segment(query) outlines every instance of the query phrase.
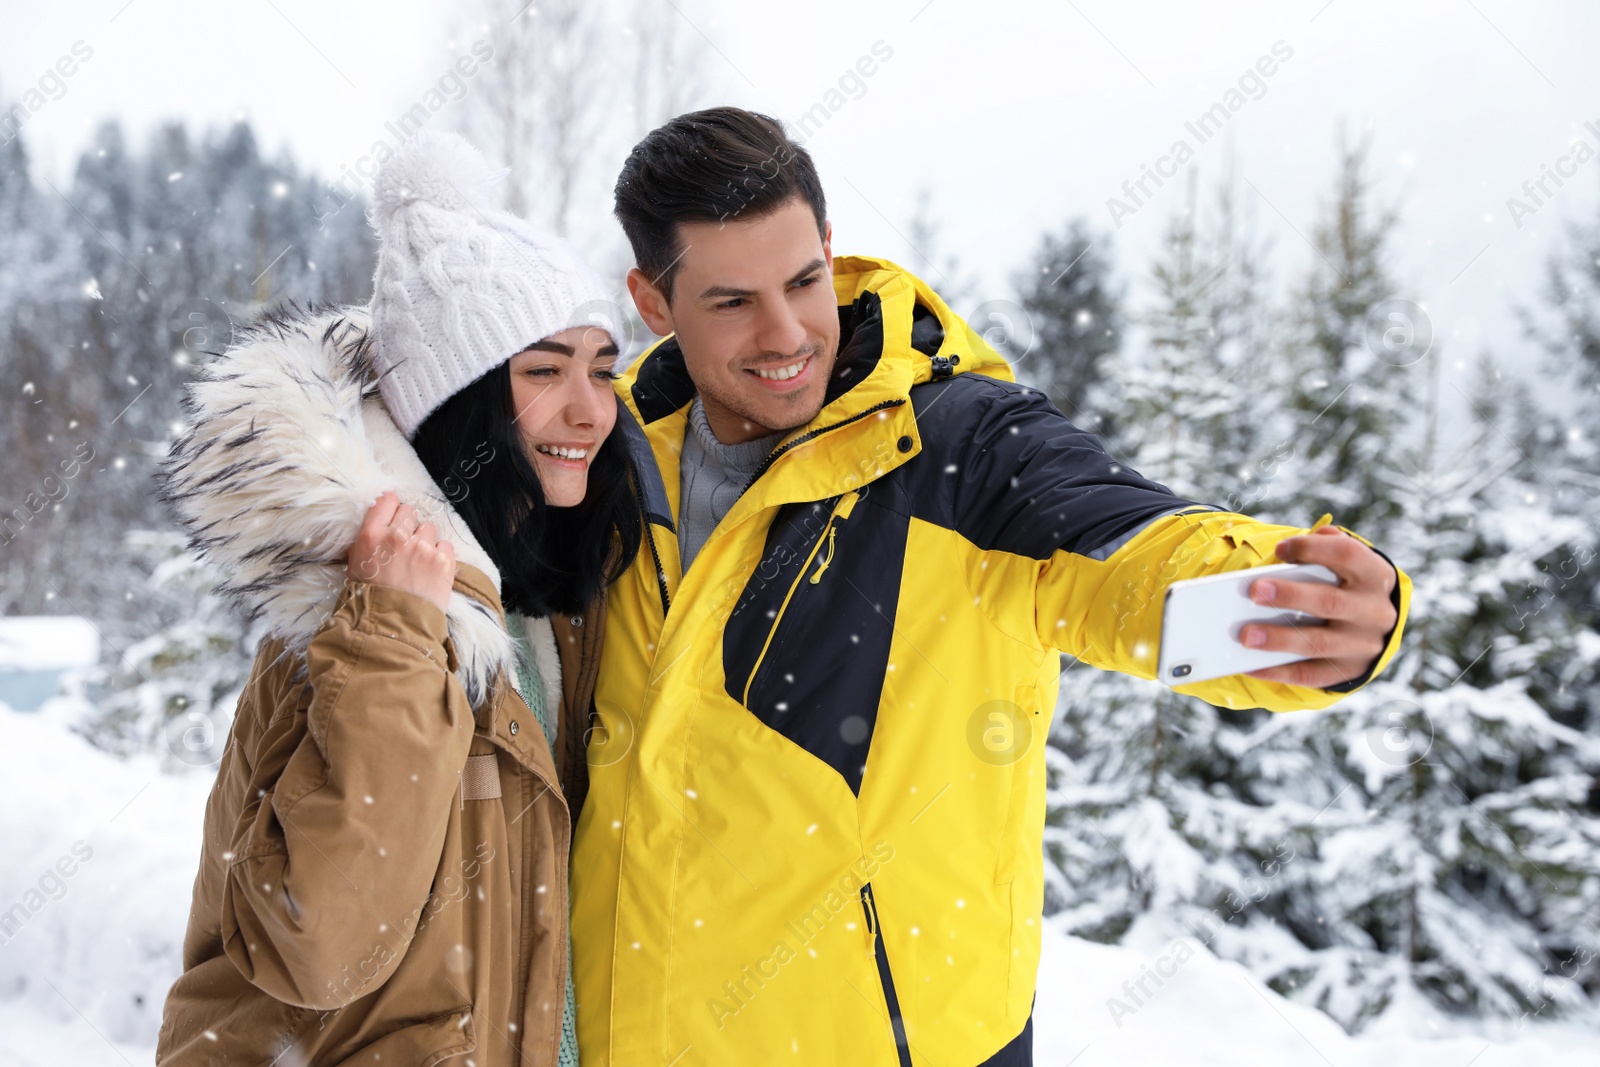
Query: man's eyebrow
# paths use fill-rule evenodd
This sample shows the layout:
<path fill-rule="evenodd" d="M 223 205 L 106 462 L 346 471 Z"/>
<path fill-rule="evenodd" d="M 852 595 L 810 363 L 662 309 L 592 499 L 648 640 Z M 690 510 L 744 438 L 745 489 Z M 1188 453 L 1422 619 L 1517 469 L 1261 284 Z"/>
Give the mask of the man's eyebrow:
<path fill-rule="evenodd" d="M 824 260 L 820 258 L 816 258 L 805 266 L 790 278 L 786 284 L 793 284 L 797 283 L 824 266 Z"/>
<path fill-rule="evenodd" d="M 700 293 L 699 299 L 720 298 L 744 298 L 756 295 L 754 290 L 719 285 L 710 287 Z M 786 285 L 795 284 L 825 265 L 824 260 L 818 257 L 806 265 L 787 280 Z"/>
<path fill-rule="evenodd" d="M 707 288 L 700 295 L 700 299 L 717 298 L 746 297 L 753 296 L 755 291 L 751 290 L 718 285 Z"/>

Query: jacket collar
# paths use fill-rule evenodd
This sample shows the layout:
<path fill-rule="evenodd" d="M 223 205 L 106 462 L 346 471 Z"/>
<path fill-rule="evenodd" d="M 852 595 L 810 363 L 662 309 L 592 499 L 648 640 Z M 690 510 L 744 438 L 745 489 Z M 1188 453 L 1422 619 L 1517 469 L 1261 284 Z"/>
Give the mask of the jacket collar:
<path fill-rule="evenodd" d="M 834 260 L 834 284 L 841 320 L 841 349 L 822 409 L 811 422 L 786 434 L 761 472 L 723 522 L 733 524 L 761 509 L 789 502 L 827 499 L 881 477 L 921 451 L 921 440 L 909 399 L 912 386 L 954 373 L 978 373 L 1014 381 L 1007 363 L 923 281 L 890 261 L 866 257 L 839 257 Z M 640 357 L 618 383 L 618 391 L 654 457 L 654 484 L 646 487 L 670 508 L 670 516 L 652 507 L 652 522 L 670 532 L 679 509 L 678 459 L 695 390 L 676 339 L 669 336 Z"/>
<path fill-rule="evenodd" d="M 393 489 L 451 541 L 462 566 L 446 612 L 462 682 L 474 706 L 482 701 L 495 677 L 513 666 L 514 647 L 501 619 L 498 570 L 434 481 L 378 397 L 369 354 L 368 319 L 364 308 L 288 308 L 245 330 L 229 350 L 206 365 L 189 389 L 185 402 L 190 428 L 174 445 L 161 473 L 161 491 L 198 550 L 223 576 L 218 590 L 297 652 L 303 650 L 337 604 L 345 579 L 345 555 L 369 506 L 384 491 Z"/>

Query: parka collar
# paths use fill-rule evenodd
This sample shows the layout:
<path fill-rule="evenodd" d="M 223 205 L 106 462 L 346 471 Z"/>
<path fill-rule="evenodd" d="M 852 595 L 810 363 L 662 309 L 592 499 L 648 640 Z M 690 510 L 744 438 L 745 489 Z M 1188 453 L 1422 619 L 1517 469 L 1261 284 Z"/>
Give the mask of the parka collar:
<path fill-rule="evenodd" d="M 842 324 L 840 352 L 822 409 L 814 419 L 784 437 L 724 522 L 732 524 L 763 508 L 790 502 L 826 499 L 860 487 L 920 453 L 922 443 L 908 397 L 912 386 L 961 373 L 977 373 L 1014 381 L 1011 369 L 993 348 L 916 276 L 887 260 L 863 257 L 839 257 L 834 260 L 834 286 Z M 677 459 L 695 390 L 675 337 L 668 337 L 641 356 L 618 383 L 619 394 L 639 423 L 655 457 L 662 491 L 675 517 L 679 509 Z"/>
<path fill-rule="evenodd" d="M 189 534 L 190 542 L 223 576 L 218 590 L 294 651 L 302 651 L 336 606 L 345 582 L 345 556 L 369 507 L 381 493 L 391 489 L 441 531 L 464 566 L 446 611 L 463 685 L 475 706 L 483 700 L 496 676 L 513 668 L 514 649 L 500 612 L 498 571 L 381 403 L 369 357 L 368 317 L 365 308 L 289 307 L 245 330 L 227 351 L 206 364 L 188 390 L 184 403 L 190 428 L 176 441 L 160 475 L 161 493 Z"/>

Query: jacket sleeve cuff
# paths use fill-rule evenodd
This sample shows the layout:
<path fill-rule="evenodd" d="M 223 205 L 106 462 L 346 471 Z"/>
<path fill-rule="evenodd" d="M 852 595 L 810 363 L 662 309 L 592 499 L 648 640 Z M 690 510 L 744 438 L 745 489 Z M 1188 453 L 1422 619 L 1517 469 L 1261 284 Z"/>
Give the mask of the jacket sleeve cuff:
<path fill-rule="evenodd" d="M 394 587 L 347 579 L 336 614 L 344 614 L 353 629 L 402 641 L 416 648 L 444 667 L 447 660 L 448 623 L 446 613 L 436 604 L 426 598 Z"/>

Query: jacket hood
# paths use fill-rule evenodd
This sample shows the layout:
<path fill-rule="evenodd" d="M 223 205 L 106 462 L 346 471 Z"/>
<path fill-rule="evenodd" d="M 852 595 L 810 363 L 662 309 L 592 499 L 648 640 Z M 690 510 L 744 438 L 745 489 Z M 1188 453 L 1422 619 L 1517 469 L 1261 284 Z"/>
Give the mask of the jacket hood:
<path fill-rule="evenodd" d="M 369 322 L 365 308 L 290 308 L 245 328 L 227 351 L 207 364 L 189 388 L 184 402 L 190 428 L 175 442 L 159 476 L 160 490 L 188 535 L 191 546 L 223 575 L 217 591 L 296 652 L 302 651 L 335 608 L 345 581 L 345 558 L 366 513 L 381 493 L 393 490 L 454 545 L 457 561 L 486 575 L 489 589 L 467 572 L 459 574 L 446 613 L 460 678 L 473 705 L 480 705 L 496 675 L 513 670 L 515 649 L 499 614 L 499 571 L 434 481 L 380 399 L 370 356 Z"/>
<path fill-rule="evenodd" d="M 903 363 L 909 378 L 908 388 L 952 373 L 975 373 L 1014 382 L 1014 373 L 1004 358 L 920 277 L 888 260 L 861 256 L 836 257 L 834 262 L 835 288 L 839 303 L 860 306 L 864 297 L 874 296 L 881 312 L 884 345 L 883 358 Z M 959 362 L 941 369 L 939 361 L 959 355 Z"/>

